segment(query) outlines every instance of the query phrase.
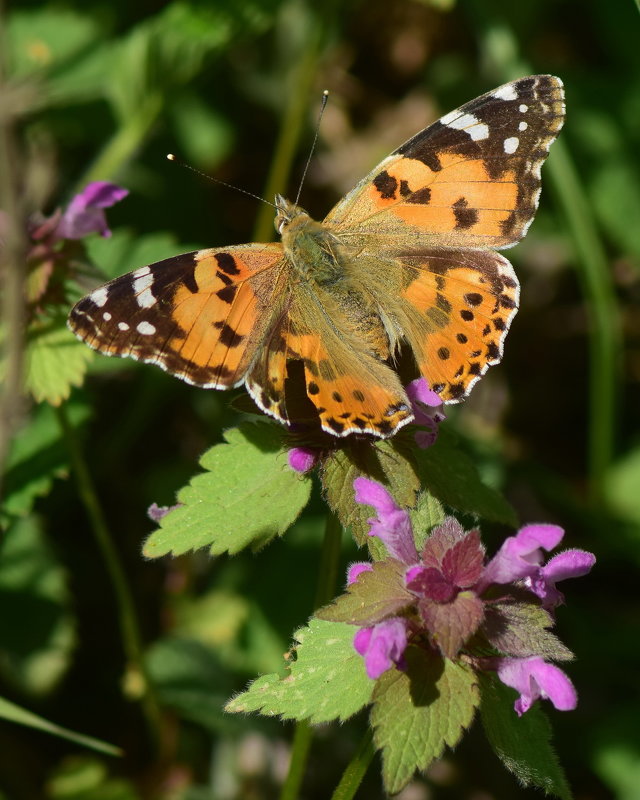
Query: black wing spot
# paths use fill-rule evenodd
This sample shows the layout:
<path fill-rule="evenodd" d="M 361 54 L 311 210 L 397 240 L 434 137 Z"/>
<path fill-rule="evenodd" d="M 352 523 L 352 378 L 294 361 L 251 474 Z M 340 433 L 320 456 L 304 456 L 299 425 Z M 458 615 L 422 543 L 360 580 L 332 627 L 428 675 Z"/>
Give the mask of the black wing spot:
<path fill-rule="evenodd" d="M 412 204 L 422 204 L 426 205 L 430 203 L 431 199 L 431 190 L 429 187 L 425 187 L 410 194 L 406 201 Z"/>
<path fill-rule="evenodd" d="M 478 219 L 478 211 L 473 208 L 469 208 L 468 202 L 465 197 L 460 197 L 453 205 L 454 216 L 455 216 L 457 229 L 468 229 L 477 223 Z"/>
<path fill-rule="evenodd" d="M 225 323 L 220 331 L 220 341 L 226 346 L 230 348 L 234 348 L 240 345 L 243 340 L 244 340 L 245 336 L 237 333 L 232 327 Z"/>
<path fill-rule="evenodd" d="M 240 269 L 238 269 L 235 258 L 229 253 L 222 252 L 224 253 L 216 253 L 214 257 L 218 263 L 220 269 L 229 275 L 236 275 L 240 274 Z"/>
<path fill-rule="evenodd" d="M 396 178 L 392 176 L 385 170 L 384 170 L 373 179 L 373 183 L 380 195 L 381 199 L 395 199 L 396 192 L 398 188 L 398 182 Z"/>
<path fill-rule="evenodd" d="M 235 285 L 229 285 L 221 289 L 216 292 L 217 297 L 224 302 L 230 305 L 233 303 L 238 287 Z"/>

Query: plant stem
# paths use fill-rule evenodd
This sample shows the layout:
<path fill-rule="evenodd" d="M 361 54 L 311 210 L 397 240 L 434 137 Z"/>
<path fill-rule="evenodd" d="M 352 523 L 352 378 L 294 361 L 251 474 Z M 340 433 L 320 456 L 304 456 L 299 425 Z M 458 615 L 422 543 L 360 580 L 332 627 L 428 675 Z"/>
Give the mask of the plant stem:
<path fill-rule="evenodd" d="M 296 723 L 292 746 L 289 770 L 281 791 L 279 800 L 296 800 L 304 776 L 313 733 L 312 727 L 307 720 L 303 720 Z"/>
<path fill-rule="evenodd" d="M 584 189 L 564 141 L 555 142 L 549 168 L 555 190 L 563 209 L 578 258 L 577 269 L 585 297 L 589 323 L 589 432 L 588 443 L 590 496 L 593 503 L 600 503 L 603 498 L 606 475 L 613 458 L 618 388 L 620 374 L 621 330 L 619 315 L 611 277 L 611 272 Z"/>
<path fill-rule="evenodd" d="M 162 110 L 162 98 L 160 94 L 154 93 L 148 96 L 137 112 L 128 119 L 113 135 L 78 183 L 75 192 L 79 192 L 90 182 L 100 180 L 113 180 L 124 163 L 130 159 L 144 140 Z"/>
<path fill-rule="evenodd" d="M 59 421 L 70 456 L 80 498 L 85 508 L 95 539 L 104 561 L 113 589 L 118 610 L 120 629 L 127 661 L 127 677 L 136 678 L 140 685 L 138 692 L 153 744 L 157 745 L 159 739 L 160 723 L 160 709 L 144 662 L 142 642 L 134 604 L 124 571 L 110 533 L 86 462 L 72 425 L 69 420 L 64 404 L 56 409 Z"/>
<path fill-rule="evenodd" d="M 309 107 L 310 93 L 318 72 L 318 60 L 323 37 L 323 26 L 320 19 L 310 12 L 309 33 L 304 45 L 304 49 L 288 90 L 288 101 L 282 119 L 276 147 L 263 193 L 264 198 L 271 202 L 276 193 L 285 191 L 291 167 L 302 131 L 304 119 Z M 274 237 L 273 210 L 271 206 L 262 204 L 258 212 L 253 237 L 254 241 L 271 241 Z"/>
<path fill-rule="evenodd" d="M 341 779 L 332 796 L 331 800 L 351 800 L 354 796 L 360 785 L 375 754 L 375 749 L 373 745 L 373 734 L 371 728 L 368 728 L 363 737 L 357 750 L 348 766 L 346 768 Z"/>
<path fill-rule="evenodd" d="M 340 560 L 340 550 L 342 535 L 342 527 L 335 515 L 328 511 L 321 556 L 318 582 L 314 604 L 315 609 L 331 600 L 334 595 Z M 298 796 L 299 791 L 305 771 L 313 733 L 313 728 L 307 720 L 303 720 L 297 723 L 293 740 L 289 770 L 280 794 L 280 800 L 295 800 Z"/>

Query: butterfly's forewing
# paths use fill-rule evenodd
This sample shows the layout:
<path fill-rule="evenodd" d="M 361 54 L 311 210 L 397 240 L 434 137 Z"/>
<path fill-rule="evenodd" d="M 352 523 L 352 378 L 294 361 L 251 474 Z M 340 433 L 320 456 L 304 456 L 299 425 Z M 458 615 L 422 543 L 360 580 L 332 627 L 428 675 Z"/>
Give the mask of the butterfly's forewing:
<path fill-rule="evenodd" d="M 196 251 L 162 261 L 117 278 L 94 291 L 78 302 L 69 315 L 69 326 L 75 334 L 93 348 L 107 355 L 128 356 L 138 360 L 155 364 L 189 383 L 206 388 L 227 388 L 241 384 L 272 321 L 276 307 L 286 295 L 282 245 L 265 244 Z"/>
<path fill-rule="evenodd" d="M 401 333 L 411 346 L 421 373 L 447 403 L 463 398 L 488 367 L 501 359 L 504 339 L 518 306 L 519 290 L 517 278 L 509 262 L 489 248 L 508 248 L 524 236 L 536 212 L 540 191 L 540 168 L 564 120 L 564 95 L 561 81 L 553 76 L 538 75 L 511 82 L 460 107 L 412 138 L 386 159 L 332 210 L 324 222 L 345 242 L 355 245 L 361 253 L 378 252 L 389 257 L 389 272 L 400 271 L 402 292 L 377 297 L 378 303 L 396 318 Z"/>
<path fill-rule="evenodd" d="M 561 80 L 550 75 L 538 75 L 517 80 L 475 99 L 443 117 L 405 143 L 380 164 L 330 212 L 324 222 L 349 237 L 361 236 L 375 247 L 412 249 L 426 246 L 441 247 L 501 248 L 511 246 L 524 236 L 536 211 L 540 190 L 540 168 L 564 120 L 564 94 Z"/>

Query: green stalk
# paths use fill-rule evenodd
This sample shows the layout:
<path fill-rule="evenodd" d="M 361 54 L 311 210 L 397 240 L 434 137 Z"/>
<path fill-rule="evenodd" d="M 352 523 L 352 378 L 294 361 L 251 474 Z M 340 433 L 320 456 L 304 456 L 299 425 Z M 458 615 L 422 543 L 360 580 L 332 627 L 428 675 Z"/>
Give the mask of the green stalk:
<path fill-rule="evenodd" d="M 309 108 L 311 93 L 318 70 L 319 55 L 323 38 L 323 28 L 318 18 L 313 18 L 309 24 L 312 31 L 306 42 L 303 53 L 288 90 L 288 101 L 283 116 L 274 154 L 262 197 L 271 202 L 276 193 L 285 193 L 293 160 L 298 148 L 305 118 Z M 275 231 L 273 223 L 274 212 L 272 206 L 261 204 L 254 229 L 253 241 L 273 241 Z"/>
<path fill-rule="evenodd" d="M 130 116 L 116 131 L 78 183 L 75 192 L 79 191 L 92 181 L 105 180 L 113 180 L 123 165 L 133 156 L 147 136 L 159 115 L 162 109 L 163 102 L 161 94 L 153 93 L 148 96 L 135 113 Z"/>
<path fill-rule="evenodd" d="M 69 420 L 64 404 L 57 409 L 58 418 L 70 457 L 79 495 L 89 519 L 92 531 L 106 567 L 116 599 L 120 629 L 127 662 L 127 678 L 132 678 L 141 684 L 139 691 L 143 712 L 145 716 L 152 741 L 157 745 L 159 739 L 160 723 L 160 709 L 144 662 L 142 642 L 134 603 L 118 553 L 112 539 L 86 462 L 72 425 Z"/>
<path fill-rule="evenodd" d="M 329 602 L 334 596 L 340 560 L 342 527 L 334 514 L 329 512 L 326 523 L 314 607 L 317 608 Z M 304 775 L 314 729 L 306 719 L 297 723 L 293 740 L 289 771 L 282 788 L 279 800 L 296 800 Z"/>
<path fill-rule="evenodd" d="M 373 743 L 373 732 L 369 727 L 363 737 L 357 750 L 348 766 L 346 768 L 341 779 L 332 796 L 331 800 L 351 800 L 354 796 L 360 785 L 371 763 L 375 754 L 375 749 Z"/>
<path fill-rule="evenodd" d="M 589 433 L 588 446 L 591 498 L 594 503 L 602 502 L 606 475 L 613 459 L 622 336 L 620 321 L 609 264 L 584 190 L 564 140 L 554 143 L 554 151 L 549 161 L 549 170 L 556 193 L 564 212 L 577 256 L 577 268 L 585 298 L 589 323 Z"/>

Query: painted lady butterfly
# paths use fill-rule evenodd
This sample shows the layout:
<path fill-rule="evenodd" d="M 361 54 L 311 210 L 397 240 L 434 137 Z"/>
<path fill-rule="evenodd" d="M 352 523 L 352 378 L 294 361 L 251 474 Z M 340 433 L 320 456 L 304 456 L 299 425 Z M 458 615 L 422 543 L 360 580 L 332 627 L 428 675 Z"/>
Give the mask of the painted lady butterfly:
<path fill-rule="evenodd" d="M 564 119 L 563 87 L 559 78 L 540 74 L 511 82 L 460 107 L 414 136 L 383 161 L 334 207 L 322 223 L 312 220 L 302 208 L 277 195 L 275 224 L 282 242 L 214 248 L 176 256 L 115 279 L 81 300 L 70 313 L 69 324 L 75 334 L 100 352 L 154 363 L 196 387 L 224 389 L 245 384 L 254 401 L 267 413 L 286 424 L 290 419 L 284 384 L 293 361 L 297 363 L 324 430 L 339 437 L 358 432 L 386 438 L 413 419 L 411 408 L 392 362 L 401 342 L 410 346 L 420 372 L 445 403 L 460 401 L 490 366 L 500 360 L 505 336 L 518 307 L 519 286 L 510 262 L 494 250 L 512 246 L 524 236 L 534 216 L 540 192 L 540 169 Z"/>

